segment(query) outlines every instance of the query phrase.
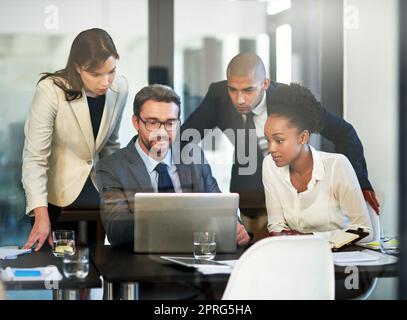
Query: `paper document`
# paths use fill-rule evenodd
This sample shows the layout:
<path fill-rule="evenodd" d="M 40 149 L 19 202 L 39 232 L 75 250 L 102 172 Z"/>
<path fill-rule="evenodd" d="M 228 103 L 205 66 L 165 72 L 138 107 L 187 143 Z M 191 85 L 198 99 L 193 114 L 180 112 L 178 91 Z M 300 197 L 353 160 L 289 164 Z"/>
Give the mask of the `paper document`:
<path fill-rule="evenodd" d="M 233 269 L 232 268 L 216 267 L 211 266 L 209 267 L 198 267 L 197 270 L 198 271 L 203 274 L 207 275 L 214 274 L 229 274 L 231 273 Z"/>
<path fill-rule="evenodd" d="M 31 253 L 31 249 L 21 249 L 9 247 L 0 247 L 0 259 L 4 260 L 5 259 L 14 259 L 18 256 L 24 254 Z"/>
<path fill-rule="evenodd" d="M 371 241 L 373 242 L 363 243 L 358 243 L 358 246 L 368 248 L 374 250 L 380 250 L 381 248 L 380 242 L 378 241 Z"/>
<path fill-rule="evenodd" d="M 334 264 L 340 266 L 347 266 L 351 265 L 366 266 L 383 265 L 395 263 L 398 261 L 398 258 L 390 255 L 382 254 L 382 253 L 366 249 L 362 251 L 344 252 L 335 252 L 331 254 L 333 254 Z"/>
<path fill-rule="evenodd" d="M 228 265 L 233 268 L 233 266 L 234 268 L 238 260 L 218 260 L 218 262 Z"/>
<path fill-rule="evenodd" d="M 232 272 L 235 265 L 238 260 L 220 260 L 216 262 L 218 262 L 230 266 L 230 268 L 218 267 L 212 267 L 214 266 L 208 267 L 198 267 L 197 270 L 202 273 L 206 275 L 215 274 L 229 274 Z"/>
<path fill-rule="evenodd" d="M 353 252 L 337 252 L 333 253 L 335 263 L 360 262 L 372 261 L 380 259 L 379 258 L 379 257 L 365 252 L 355 251 Z"/>

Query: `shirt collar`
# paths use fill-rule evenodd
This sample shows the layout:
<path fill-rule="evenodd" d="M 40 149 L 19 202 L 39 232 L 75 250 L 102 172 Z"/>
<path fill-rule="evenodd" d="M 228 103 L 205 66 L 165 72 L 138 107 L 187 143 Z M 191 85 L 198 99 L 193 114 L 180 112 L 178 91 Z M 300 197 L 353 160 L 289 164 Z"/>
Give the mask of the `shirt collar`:
<path fill-rule="evenodd" d="M 266 93 L 265 91 L 262 99 L 258 105 L 251 111 L 255 116 L 257 116 L 261 114 L 266 111 Z"/>
<path fill-rule="evenodd" d="M 310 145 L 310 148 L 313 160 L 313 167 L 311 179 L 309 183 L 308 184 L 308 189 L 318 181 L 322 180 L 324 176 L 325 172 L 324 166 L 321 158 L 318 152 Z M 291 186 L 291 183 L 289 165 L 287 165 L 283 167 L 277 167 L 276 165 L 277 171 Z"/>
<path fill-rule="evenodd" d="M 279 167 L 275 165 L 275 166 L 277 173 L 289 183 L 291 184 L 290 175 L 289 165 L 283 166 L 284 167 Z M 270 156 L 271 158 L 271 155 Z"/>
<path fill-rule="evenodd" d="M 311 180 L 315 180 L 319 181 L 323 179 L 325 172 L 324 166 L 321 158 L 318 152 L 311 146 L 310 145 L 311 154 L 312 152 L 313 162 L 313 167 L 312 176 Z"/>
<path fill-rule="evenodd" d="M 165 158 L 160 161 L 148 156 L 143 150 L 140 145 L 140 142 L 138 137 L 135 142 L 135 147 L 137 151 L 142 159 L 150 175 L 153 171 L 154 171 L 157 165 L 157 164 L 162 163 L 166 164 L 168 168 L 169 168 L 173 169 L 172 164 L 172 154 L 171 149 L 169 149 L 165 157 Z"/>

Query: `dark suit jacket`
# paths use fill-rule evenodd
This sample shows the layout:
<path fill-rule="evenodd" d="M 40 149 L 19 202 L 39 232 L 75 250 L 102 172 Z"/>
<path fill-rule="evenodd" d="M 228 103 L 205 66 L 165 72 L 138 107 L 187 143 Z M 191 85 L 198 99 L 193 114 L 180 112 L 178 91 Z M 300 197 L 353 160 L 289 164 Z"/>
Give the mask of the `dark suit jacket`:
<path fill-rule="evenodd" d="M 119 150 L 110 156 L 99 161 L 96 167 L 97 182 L 102 201 L 101 218 L 110 243 L 113 245 L 120 245 L 133 243 L 134 239 L 134 194 L 140 192 L 154 192 L 148 172 L 142 159 L 136 149 L 134 144 L 138 136 L 135 136 L 126 147 Z M 220 193 L 216 180 L 212 175 L 210 165 L 204 162 L 197 164 L 182 164 L 176 165 L 183 193 L 184 192 Z"/>
<path fill-rule="evenodd" d="M 182 125 L 181 131 L 192 128 L 199 130 L 202 139 L 204 135 L 204 129 L 211 129 L 217 127 L 223 131 L 227 129 L 232 129 L 236 134 L 236 129 L 243 129 L 244 126 L 241 114 L 236 111 L 229 96 L 227 88 L 227 81 L 221 81 L 210 85 L 208 92 L 199 106 Z M 349 159 L 356 173 L 362 189 L 373 190 L 368 178 L 368 174 L 361 141 L 351 124 L 323 108 L 324 117 L 321 135 L 334 143 L 336 152 L 343 154 Z M 265 208 L 264 191 L 262 180 L 262 166 L 263 156 L 258 149 L 257 166 L 257 170 L 252 176 L 238 176 L 238 165 L 233 165 L 230 191 L 240 193 L 240 208 Z M 270 114 L 272 107 L 270 100 L 271 93 L 279 84 L 275 82 L 271 82 L 266 94 L 267 102 L 267 113 Z M 231 140 L 232 144 L 236 146 L 236 141 Z"/>

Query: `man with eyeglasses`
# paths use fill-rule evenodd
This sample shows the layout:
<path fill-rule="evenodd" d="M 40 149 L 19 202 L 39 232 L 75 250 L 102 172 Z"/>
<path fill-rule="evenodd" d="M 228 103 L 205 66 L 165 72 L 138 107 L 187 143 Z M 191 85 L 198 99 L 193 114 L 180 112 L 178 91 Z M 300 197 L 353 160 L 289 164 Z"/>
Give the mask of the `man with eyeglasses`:
<path fill-rule="evenodd" d="M 199 163 L 186 164 L 178 154 L 182 148 L 173 148 L 180 124 L 180 97 L 169 87 L 156 84 L 142 88 L 136 95 L 134 100 L 132 122 L 138 133 L 129 143 L 126 147 L 98 162 L 97 169 L 97 181 L 102 200 L 102 208 L 101 217 L 109 242 L 113 245 L 121 245 L 133 243 L 134 237 L 133 199 L 136 192 L 195 192 L 216 193 L 220 192 L 216 181 L 211 172 L 210 166 L 204 161 L 203 156 Z M 247 244 L 250 239 L 243 225 L 238 222 L 237 233 L 237 241 L 239 245 Z"/>

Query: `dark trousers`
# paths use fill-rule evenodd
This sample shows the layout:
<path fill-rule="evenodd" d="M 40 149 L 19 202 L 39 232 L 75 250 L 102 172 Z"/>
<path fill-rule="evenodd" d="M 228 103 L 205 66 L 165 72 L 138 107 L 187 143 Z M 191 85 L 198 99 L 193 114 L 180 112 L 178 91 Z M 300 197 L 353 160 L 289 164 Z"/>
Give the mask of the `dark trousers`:
<path fill-rule="evenodd" d="M 70 205 L 66 207 L 61 207 L 48 203 L 48 211 L 52 230 L 71 230 L 75 231 L 76 238 L 79 231 L 79 221 L 60 221 L 61 214 L 62 210 L 68 214 L 70 210 L 95 210 L 99 211 L 100 205 L 99 195 L 92 182 L 89 176 L 82 190 L 77 199 Z M 94 243 L 96 239 L 96 222 L 92 221 L 87 221 L 87 230 L 88 244 Z M 34 218 L 31 218 L 31 224 L 34 225 Z"/>

